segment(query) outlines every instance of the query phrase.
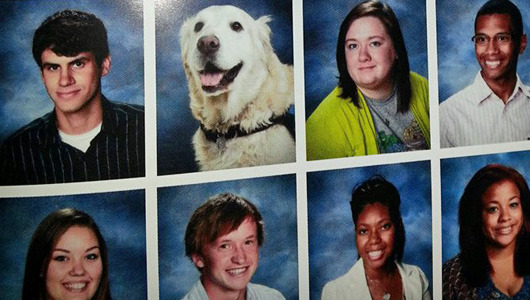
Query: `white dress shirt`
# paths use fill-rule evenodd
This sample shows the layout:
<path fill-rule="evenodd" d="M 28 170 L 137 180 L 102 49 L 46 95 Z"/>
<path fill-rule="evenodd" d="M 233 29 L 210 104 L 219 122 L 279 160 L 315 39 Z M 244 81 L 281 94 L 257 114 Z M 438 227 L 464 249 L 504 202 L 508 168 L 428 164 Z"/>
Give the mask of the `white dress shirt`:
<path fill-rule="evenodd" d="M 473 83 L 449 98 L 440 105 L 440 131 L 441 147 L 453 147 L 530 140 L 530 89 L 522 83 L 518 75 L 515 88 L 506 104 L 496 95 L 492 91 L 478 72 Z"/>

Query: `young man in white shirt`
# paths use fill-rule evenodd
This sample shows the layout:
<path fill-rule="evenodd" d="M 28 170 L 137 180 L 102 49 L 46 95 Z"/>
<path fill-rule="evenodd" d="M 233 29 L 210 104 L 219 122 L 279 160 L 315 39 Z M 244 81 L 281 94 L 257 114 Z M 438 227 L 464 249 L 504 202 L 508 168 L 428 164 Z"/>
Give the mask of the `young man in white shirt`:
<path fill-rule="evenodd" d="M 476 58 L 481 68 L 472 84 L 449 98 L 440 105 L 440 129 L 441 147 L 452 147 L 518 141 L 530 139 L 530 89 L 522 83 L 516 72 L 517 68 L 518 56 L 525 50 L 527 43 L 526 36 L 523 32 L 522 16 L 518 8 L 508 0 L 490 0 L 483 5 L 478 12 L 475 21 L 475 34 L 472 38 L 475 46 Z"/>
<path fill-rule="evenodd" d="M 247 300 L 265 299 L 281 300 L 285 298 L 279 291 L 262 285 L 249 283 L 258 266 L 259 256 L 259 249 L 264 239 L 263 220 L 257 208 L 247 200 L 229 193 L 225 193 L 210 198 L 193 213 L 187 226 L 185 237 L 186 254 L 200 271 L 201 276 L 184 298 L 184 300 L 202 300 L 206 299 L 215 300 Z"/>

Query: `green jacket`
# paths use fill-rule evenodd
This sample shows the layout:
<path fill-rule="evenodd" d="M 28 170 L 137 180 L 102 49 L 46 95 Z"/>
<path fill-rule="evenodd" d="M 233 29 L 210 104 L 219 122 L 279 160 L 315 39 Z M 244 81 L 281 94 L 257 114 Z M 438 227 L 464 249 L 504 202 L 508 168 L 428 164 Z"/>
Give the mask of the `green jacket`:
<path fill-rule="evenodd" d="M 376 133 L 372 117 L 362 93 L 358 90 L 360 108 L 354 105 L 350 99 L 344 99 L 339 97 L 341 90 L 337 86 L 320 104 L 306 122 L 306 136 L 307 160 L 312 160 L 378 154 L 379 152 L 376 141 Z M 430 148 L 430 142 L 429 103 L 427 79 L 411 71 L 410 76 L 412 91 L 412 95 L 410 108 Z"/>

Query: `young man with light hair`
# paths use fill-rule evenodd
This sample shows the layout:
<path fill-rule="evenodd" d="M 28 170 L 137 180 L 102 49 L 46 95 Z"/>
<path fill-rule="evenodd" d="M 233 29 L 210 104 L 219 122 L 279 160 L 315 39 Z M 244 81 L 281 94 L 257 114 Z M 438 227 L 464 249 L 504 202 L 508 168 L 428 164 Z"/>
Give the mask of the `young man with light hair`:
<path fill-rule="evenodd" d="M 257 208 L 247 200 L 238 196 L 229 193 L 225 193 L 210 198 L 195 211 L 191 217 L 186 228 L 185 241 L 186 253 L 202 275 L 183 299 L 185 300 L 201 300 L 205 299 L 214 300 L 234 299 L 242 300 L 271 299 L 278 300 L 285 299 L 279 291 L 262 285 L 249 283 L 258 266 L 259 256 L 259 249 L 264 240 L 263 220 Z"/>

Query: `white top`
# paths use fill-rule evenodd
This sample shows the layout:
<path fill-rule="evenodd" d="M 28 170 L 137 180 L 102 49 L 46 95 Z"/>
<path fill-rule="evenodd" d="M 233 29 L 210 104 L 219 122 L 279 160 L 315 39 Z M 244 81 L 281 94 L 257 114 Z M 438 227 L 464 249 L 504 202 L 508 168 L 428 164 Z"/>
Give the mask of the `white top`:
<path fill-rule="evenodd" d="M 102 124 L 101 122 L 99 125 L 87 132 L 79 135 L 71 135 L 59 130 L 59 135 L 62 141 L 82 151 L 82 152 L 86 152 L 88 149 L 92 140 L 93 140 L 101 130 Z"/>
<path fill-rule="evenodd" d="M 518 75 L 515 88 L 506 104 L 496 95 L 492 91 L 478 72 L 472 84 L 449 98 L 440 105 L 440 131 L 441 147 L 450 147 L 530 140 L 530 89 L 522 83 Z"/>
<path fill-rule="evenodd" d="M 257 284 L 248 283 L 246 290 L 246 300 L 285 300 L 282 294 L 278 291 L 272 288 Z M 190 290 L 181 300 L 208 300 L 207 294 L 200 280 L 198 280 L 193 286 Z"/>
<path fill-rule="evenodd" d="M 324 300 L 336 300 L 340 299 L 344 300 L 357 299 L 371 299 L 369 288 L 366 280 L 362 258 L 360 258 L 348 272 L 342 276 L 326 284 L 323 289 L 321 299 Z M 397 266 L 401 277 L 403 286 L 404 298 L 408 300 L 414 300 L 419 299 L 426 300 L 430 300 L 431 296 L 428 288 L 429 284 L 425 275 L 421 269 L 416 266 L 400 263 L 396 261 Z"/>

